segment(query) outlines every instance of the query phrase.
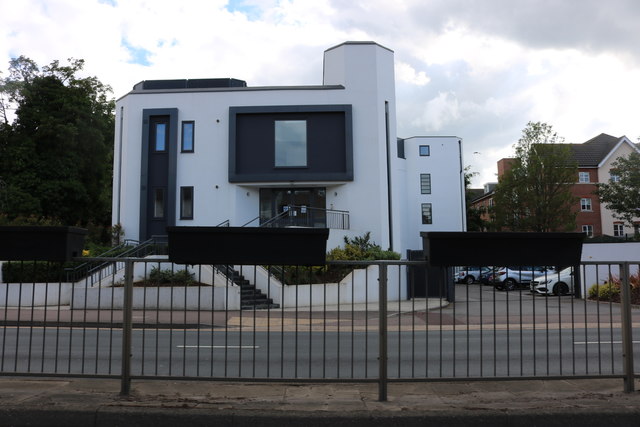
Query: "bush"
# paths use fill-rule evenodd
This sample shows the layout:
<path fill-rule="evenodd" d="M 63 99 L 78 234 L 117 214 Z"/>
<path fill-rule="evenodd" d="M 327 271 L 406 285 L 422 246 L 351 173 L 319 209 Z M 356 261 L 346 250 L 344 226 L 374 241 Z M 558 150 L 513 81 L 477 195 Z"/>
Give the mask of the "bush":
<path fill-rule="evenodd" d="M 162 270 L 158 267 L 154 267 L 149 274 L 149 278 L 142 282 L 136 284 L 136 285 L 149 286 L 190 286 L 195 284 L 194 275 L 186 270 L 181 270 L 175 271 L 168 269 Z"/>
<path fill-rule="evenodd" d="M 337 247 L 332 249 L 328 252 L 326 257 L 328 261 L 363 261 L 386 260 L 400 260 L 400 254 L 389 250 L 384 250 L 378 245 L 371 241 L 369 231 L 362 236 L 358 236 L 351 239 L 345 236 L 344 241 L 344 247 Z M 364 268 L 364 266 L 351 266 L 329 265 L 327 266 L 306 267 L 294 266 L 285 266 L 283 271 L 278 275 L 280 280 L 289 285 L 316 283 L 337 283 L 347 275 L 355 268 Z"/>
<path fill-rule="evenodd" d="M 13 261 L 11 262 L 6 262 L 2 264 L 2 281 L 6 283 L 57 283 L 66 281 L 66 277 L 65 268 L 73 267 L 75 263 L 67 263 L 40 261 Z"/>
<path fill-rule="evenodd" d="M 611 283 L 607 282 L 601 285 L 595 284 L 590 287 L 588 293 L 590 299 L 595 300 L 620 302 L 620 284 L 612 281 Z"/>

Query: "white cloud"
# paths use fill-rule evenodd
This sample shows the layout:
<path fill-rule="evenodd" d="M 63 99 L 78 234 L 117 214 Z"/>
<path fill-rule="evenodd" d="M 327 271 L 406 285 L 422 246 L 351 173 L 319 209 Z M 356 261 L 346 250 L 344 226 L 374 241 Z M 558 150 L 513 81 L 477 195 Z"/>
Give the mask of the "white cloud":
<path fill-rule="evenodd" d="M 325 49 L 348 40 L 373 40 L 395 51 L 396 62 L 398 135 L 453 134 L 464 138 L 465 160 L 481 174 L 473 182 L 479 185 L 495 173 L 495 162 L 510 151 L 528 121 L 548 121 L 569 142 L 582 142 L 602 132 L 628 136 L 635 141 L 640 134 L 636 103 L 640 96 L 640 3 L 633 0 L 602 1 L 588 0 L 540 3 L 536 0 L 520 0 L 516 9 L 511 0 L 488 0 L 480 2 L 461 0 L 404 0 L 391 3 L 377 0 L 184 0 L 25 0 L 4 2 L 0 16 L 0 70 L 6 70 L 9 58 L 24 55 L 43 65 L 72 57 L 86 59 L 86 72 L 114 88 L 114 96 L 120 97 L 141 79 L 231 77 L 246 80 L 250 86 L 316 84 L 322 82 L 322 54 Z M 135 61 L 138 52 L 144 60 Z"/>

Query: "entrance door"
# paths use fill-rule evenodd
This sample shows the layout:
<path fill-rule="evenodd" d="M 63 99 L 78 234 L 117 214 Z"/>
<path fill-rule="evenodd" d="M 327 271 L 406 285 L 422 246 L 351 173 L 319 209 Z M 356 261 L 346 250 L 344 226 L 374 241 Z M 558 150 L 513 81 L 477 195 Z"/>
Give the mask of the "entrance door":
<path fill-rule="evenodd" d="M 147 232 L 146 238 L 156 235 L 167 235 L 166 229 L 168 216 L 167 202 L 168 196 L 169 142 L 169 116 L 155 116 L 150 118 L 148 157 L 147 200 Z"/>
<path fill-rule="evenodd" d="M 315 188 L 266 188 L 260 189 L 260 223 L 263 224 L 284 212 L 288 213 L 269 225 L 279 227 L 293 226 L 316 227 L 326 227 L 326 189 L 323 187 Z"/>

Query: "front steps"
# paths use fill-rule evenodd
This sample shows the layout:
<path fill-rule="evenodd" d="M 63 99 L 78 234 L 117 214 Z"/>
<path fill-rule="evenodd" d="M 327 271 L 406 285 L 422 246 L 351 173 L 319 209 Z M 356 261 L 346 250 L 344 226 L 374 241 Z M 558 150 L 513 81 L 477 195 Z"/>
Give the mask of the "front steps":
<path fill-rule="evenodd" d="M 217 268 L 225 274 L 235 284 L 241 288 L 241 310 L 248 310 L 271 309 L 279 308 L 279 304 L 275 304 L 272 299 L 267 297 L 264 293 L 237 271 L 231 266 L 217 266 Z"/>

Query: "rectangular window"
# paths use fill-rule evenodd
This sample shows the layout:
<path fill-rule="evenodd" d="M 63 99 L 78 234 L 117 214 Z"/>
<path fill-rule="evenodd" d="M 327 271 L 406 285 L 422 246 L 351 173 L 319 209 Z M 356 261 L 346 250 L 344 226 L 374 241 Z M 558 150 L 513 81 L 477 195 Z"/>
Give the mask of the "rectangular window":
<path fill-rule="evenodd" d="M 428 145 L 420 145 L 419 148 L 419 155 L 422 156 L 430 156 L 430 146 Z"/>
<path fill-rule="evenodd" d="M 306 120 L 275 120 L 275 167 L 307 167 L 307 124 Z"/>
<path fill-rule="evenodd" d="M 614 173 L 610 173 L 610 181 L 613 182 L 619 182 L 620 180 L 620 176 Z"/>
<path fill-rule="evenodd" d="M 155 123 L 155 132 L 154 151 L 158 152 L 162 152 L 166 151 L 166 137 L 167 123 Z"/>
<path fill-rule="evenodd" d="M 579 182 L 582 183 L 589 183 L 590 181 L 590 173 L 588 172 L 579 172 Z"/>
<path fill-rule="evenodd" d="M 430 203 L 422 203 L 421 207 L 422 209 L 422 224 L 432 224 L 432 204 Z"/>
<path fill-rule="evenodd" d="M 580 202 L 581 210 L 582 211 L 592 211 L 592 206 L 591 199 L 589 198 L 581 198 Z"/>
<path fill-rule="evenodd" d="M 195 123 L 192 121 L 182 121 L 182 137 L 181 152 L 194 152 L 194 131 Z"/>
<path fill-rule="evenodd" d="M 586 233 L 587 237 L 593 237 L 593 226 L 591 225 L 582 225 L 582 232 L 585 233 Z"/>
<path fill-rule="evenodd" d="M 193 215 L 194 199 L 193 197 L 194 193 L 193 187 L 180 187 L 180 219 L 193 219 Z"/>
<path fill-rule="evenodd" d="M 624 235 L 624 225 L 621 223 L 614 223 L 613 226 L 613 235 L 617 237 L 623 237 Z"/>
<path fill-rule="evenodd" d="M 399 138 L 397 141 L 397 157 L 400 158 L 405 159 L 405 147 L 404 140 Z"/>
<path fill-rule="evenodd" d="M 153 217 L 157 219 L 164 218 L 165 194 L 164 188 L 155 188 L 154 191 Z"/>
<path fill-rule="evenodd" d="M 431 177 L 429 173 L 424 173 L 426 174 L 420 174 L 421 195 L 422 194 L 431 194 Z"/>

